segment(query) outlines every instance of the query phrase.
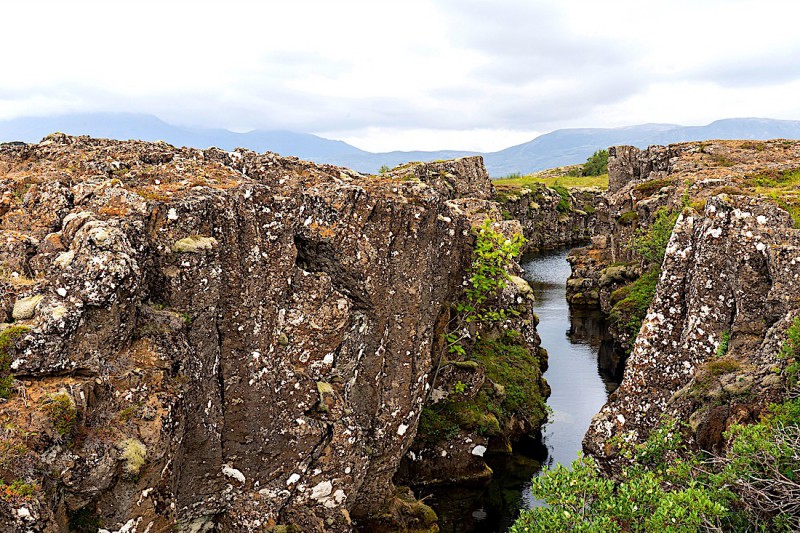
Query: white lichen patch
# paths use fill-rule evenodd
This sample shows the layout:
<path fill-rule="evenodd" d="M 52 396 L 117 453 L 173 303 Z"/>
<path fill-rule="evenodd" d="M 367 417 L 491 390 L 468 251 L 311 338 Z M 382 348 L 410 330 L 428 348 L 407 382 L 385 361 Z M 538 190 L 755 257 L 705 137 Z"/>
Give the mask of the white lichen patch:
<path fill-rule="evenodd" d="M 471 454 L 476 456 L 483 457 L 487 449 L 485 446 L 481 445 L 477 445 L 472 449 Z"/>
<path fill-rule="evenodd" d="M 245 483 L 246 479 L 243 473 L 239 470 L 230 466 L 225 464 L 222 469 L 222 473 L 226 476 L 235 479 L 241 483 Z"/>

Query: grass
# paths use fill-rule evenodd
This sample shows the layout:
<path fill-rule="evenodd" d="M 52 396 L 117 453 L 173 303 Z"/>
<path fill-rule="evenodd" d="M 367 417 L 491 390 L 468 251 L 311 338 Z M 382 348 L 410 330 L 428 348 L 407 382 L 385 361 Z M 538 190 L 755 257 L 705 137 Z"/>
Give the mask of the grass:
<path fill-rule="evenodd" d="M 792 169 L 792 170 L 768 172 L 750 175 L 744 178 L 744 185 L 752 193 L 763 195 L 771 199 L 778 205 L 790 213 L 794 221 L 794 227 L 800 229 L 800 169 Z"/>
<path fill-rule="evenodd" d="M 518 174 L 503 178 L 493 180 L 494 186 L 498 188 L 516 190 L 535 184 L 540 183 L 550 187 L 559 186 L 568 188 L 575 187 L 598 187 L 602 189 L 608 189 L 608 174 L 603 174 L 599 176 L 593 176 L 579 177 L 566 175 L 544 177 L 541 172 L 523 176 Z"/>

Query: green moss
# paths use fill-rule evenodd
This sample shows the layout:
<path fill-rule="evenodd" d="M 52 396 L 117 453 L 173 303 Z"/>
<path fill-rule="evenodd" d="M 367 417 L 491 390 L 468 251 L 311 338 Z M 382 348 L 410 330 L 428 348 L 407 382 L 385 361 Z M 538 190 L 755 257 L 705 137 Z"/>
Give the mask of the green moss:
<path fill-rule="evenodd" d="M 417 437 L 430 444 L 454 438 L 461 429 L 475 432 L 481 435 L 493 436 L 502 435 L 502 428 L 513 417 L 529 420 L 534 427 L 543 420 L 546 412 L 545 401 L 538 386 L 541 376 L 539 360 L 527 348 L 518 332 L 509 331 L 500 336 L 485 335 L 474 346 L 472 355 L 474 360 L 463 363 L 484 367 L 488 378 L 496 387 L 488 383 L 472 397 L 453 394 L 447 399 L 423 408 L 419 422 Z"/>
<path fill-rule="evenodd" d="M 718 359 L 707 362 L 705 366 L 711 375 L 715 377 L 735 372 L 741 369 L 741 364 L 736 360 L 729 358 L 724 358 L 722 359 Z"/>
<path fill-rule="evenodd" d="M 628 348 L 630 350 L 654 297 L 661 270 L 657 267 L 653 267 L 631 284 L 622 290 L 615 291 L 618 297 L 625 295 L 611 310 L 609 318 L 618 331 L 627 333 L 630 338 Z"/>
<path fill-rule="evenodd" d="M 617 220 L 618 223 L 625 226 L 631 226 L 634 222 L 638 221 L 638 213 L 635 211 L 626 211 L 619 216 Z"/>
<path fill-rule="evenodd" d="M 634 186 L 634 190 L 644 196 L 649 196 L 662 188 L 674 185 L 675 181 L 674 179 L 664 178 L 662 179 L 654 179 L 640 183 Z"/>
<path fill-rule="evenodd" d="M 77 409 L 73 400 L 70 395 L 65 392 L 58 393 L 49 395 L 43 402 L 42 409 L 48 416 L 54 428 L 60 436 L 69 438 L 77 422 Z"/>
<path fill-rule="evenodd" d="M 144 444 L 136 438 L 128 438 L 117 444 L 121 451 L 121 457 L 124 462 L 124 469 L 126 474 L 130 477 L 137 477 L 146 460 L 147 450 Z"/>
<path fill-rule="evenodd" d="M 10 373 L 10 367 L 11 359 L 10 350 L 17 339 L 30 330 L 30 328 L 25 326 L 13 326 L 4 330 L 0 335 L 0 398 L 9 398 L 13 391 L 14 378 Z"/>
<path fill-rule="evenodd" d="M 489 379 L 505 387 L 505 397 L 502 402 L 500 415 L 503 420 L 513 414 L 531 420 L 542 420 L 545 415 L 544 399 L 537 386 L 541 377 L 539 361 L 527 348 L 521 336 L 506 333 L 503 337 L 483 336 L 474 347 L 473 357 L 485 367 Z"/>
<path fill-rule="evenodd" d="M 571 196 L 568 190 L 563 186 L 555 184 L 549 187 L 558 194 L 560 198 L 556 206 L 556 210 L 560 213 L 569 213 L 572 209 L 572 203 Z"/>

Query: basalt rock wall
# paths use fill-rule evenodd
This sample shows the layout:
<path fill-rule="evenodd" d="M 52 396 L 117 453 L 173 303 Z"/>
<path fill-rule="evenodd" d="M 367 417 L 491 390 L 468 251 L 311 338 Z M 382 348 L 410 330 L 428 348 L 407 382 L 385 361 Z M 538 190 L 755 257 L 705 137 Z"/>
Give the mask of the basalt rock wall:
<path fill-rule="evenodd" d="M 584 440 L 584 449 L 612 468 L 620 459 L 612 438 L 621 436 L 641 442 L 667 416 L 687 423 L 691 445 L 710 451 L 720 451 L 725 444 L 724 431 L 733 424 L 756 421 L 769 403 L 782 400 L 788 392 L 782 369 L 787 363 L 778 357 L 788 327 L 800 311 L 800 231 L 788 210 L 796 209 L 793 184 L 800 167 L 800 142 L 780 141 L 720 141 L 682 144 L 640 151 L 629 147 L 612 149 L 609 165 L 611 183 L 603 212 L 598 212 L 598 231 L 591 246 L 572 252 L 573 275 L 567 293 L 577 303 L 599 304 L 607 311 L 619 311 L 618 291 L 644 272 L 658 272 L 655 293 L 633 343 L 622 383 L 594 419 Z M 649 264 L 630 246 L 634 238 L 646 235 L 665 211 L 677 215 L 661 265 Z"/>
<path fill-rule="evenodd" d="M 474 238 L 463 203 L 486 201 L 492 189 L 480 157 L 420 166 L 378 177 L 267 154 L 239 151 L 177 149 L 163 143 L 117 142 L 57 134 L 36 145 L 0 147 L 0 295 L 2 377 L 10 385 L 0 406 L 3 428 L 2 483 L 19 488 L 0 499 L 0 528 L 4 531 L 58 531 L 80 522 L 114 531 L 253 531 L 293 525 L 303 531 L 350 531 L 393 496 L 391 478 L 412 441 L 431 377 L 433 348 L 442 332 L 442 313 L 460 293 Z"/>
<path fill-rule="evenodd" d="M 603 192 L 597 188 L 584 188 L 562 189 L 560 192 L 540 184 L 533 184 L 514 191 L 498 190 L 496 197 L 502 208 L 504 217 L 520 221 L 523 230 L 523 234 L 527 240 L 525 251 L 532 252 L 586 243 L 596 231 L 596 211 L 603 208 Z"/>

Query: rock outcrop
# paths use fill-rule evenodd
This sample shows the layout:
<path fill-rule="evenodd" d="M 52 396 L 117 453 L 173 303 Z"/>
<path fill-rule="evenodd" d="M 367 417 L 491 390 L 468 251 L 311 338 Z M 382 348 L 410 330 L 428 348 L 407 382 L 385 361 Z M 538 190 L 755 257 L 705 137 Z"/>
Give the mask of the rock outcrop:
<path fill-rule="evenodd" d="M 573 246 L 587 242 L 595 232 L 596 210 L 603 202 L 603 192 L 598 188 L 565 188 L 553 189 L 537 183 L 511 190 L 498 189 L 495 199 L 500 203 L 505 218 L 517 220 L 521 223 L 524 235 L 527 240 L 525 252 L 533 252 L 565 246 Z"/>
<path fill-rule="evenodd" d="M 492 189 L 480 158 L 408 167 L 377 177 L 277 156 L 246 151 L 177 149 L 164 143 L 118 142 L 55 134 L 36 145 L 0 146 L 0 266 L 1 361 L 3 438 L 0 477 L 9 490 L 0 500 L 0 529 L 7 531 L 54 531 L 75 523 L 129 532 L 178 530 L 277 531 L 292 525 L 302 531 L 347 531 L 396 499 L 391 480 L 405 451 L 411 446 L 433 371 L 432 356 L 452 301 L 459 295 L 474 240 L 468 206 L 487 201 Z"/>
<path fill-rule="evenodd" d="M 595 236 L 591 247 L 574 252 L 570 296 L 595 290 L 596 298 L 587 298 L 613 313 L 619 308 L 618 293 L 642 272 L 657 273 L 654 296 L 635 339 L 622 383 L 595 418 L 584 440 L 584 449 L 612 468 L 617 459 L 613 436 L 642 441 L 664 416 L 688 422 L 693 445 L 714 452 L 724 445 L 723 432 L 734 423 L 754 421 L 769 403 L 786 397 L 786 384 L 780 370 L 787 364 L 777 357 L 788 327 L 800 309 L 800 233 L 796 228 L 797 200 L 796 186 L 800 172 L 800 143 L 789 141 L 749 142 L 727 141 L 708 143 L 689 143 L 640 151 L 629 147 L 612 149 L 609 162 L 610 180 L 606 211 L 597 215 L 602 234 Z M 631 245 L 632 237 L 652 234 L 651 228 L 667 219 L 665 213 L 673 213 L 678 217 L 667 243 L 662 264 L 648 264 Z"/>

